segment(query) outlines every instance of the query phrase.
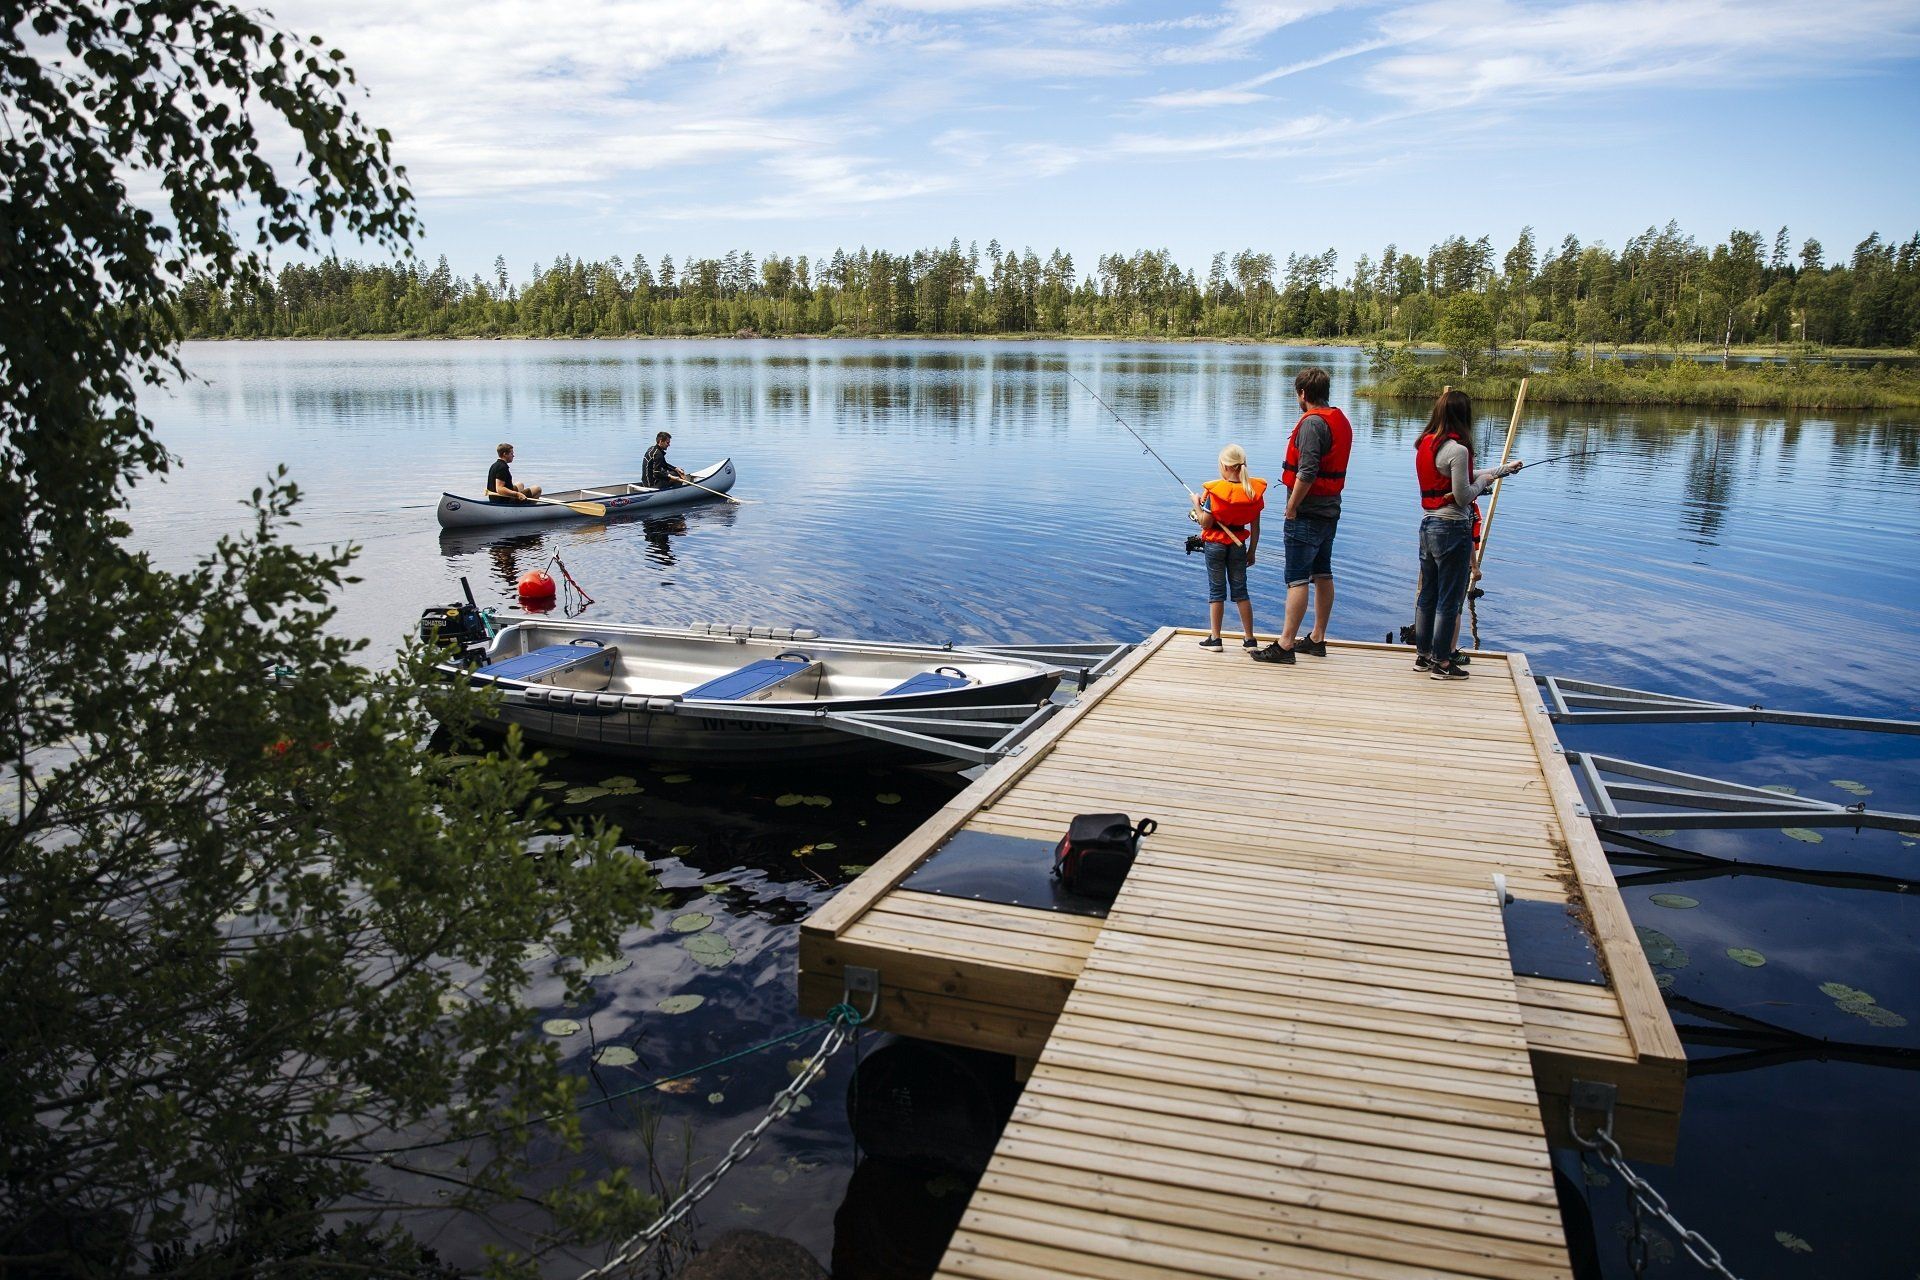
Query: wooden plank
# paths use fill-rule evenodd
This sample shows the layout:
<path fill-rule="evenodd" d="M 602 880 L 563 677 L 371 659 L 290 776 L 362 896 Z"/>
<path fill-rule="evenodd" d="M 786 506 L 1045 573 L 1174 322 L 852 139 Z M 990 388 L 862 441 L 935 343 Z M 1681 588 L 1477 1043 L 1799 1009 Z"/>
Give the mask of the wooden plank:
<path fill-rule="evenodd" d="M 1685 1055 L 1591 822 L 1578 815 L 1579 791 L 1556 738 L 1526 658 L 1515 654 L 1509 663 L 1512 679 L 1522 703 L 1522 717 L 1549 784 L 1574 870 L 1582 886 L 1594 936 L 1615 991 L 1619 994 L 1623 1017 L 1637 1055 L 1644 1060 L 1684 1063 Z"/>

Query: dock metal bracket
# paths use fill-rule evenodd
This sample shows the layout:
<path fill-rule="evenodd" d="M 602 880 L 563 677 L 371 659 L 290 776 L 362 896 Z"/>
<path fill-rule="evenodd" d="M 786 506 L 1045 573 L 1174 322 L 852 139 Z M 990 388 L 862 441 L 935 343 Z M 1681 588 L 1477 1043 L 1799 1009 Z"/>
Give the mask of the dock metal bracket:
<path fill-rule="evenodd" d="M 880 996 L 880 976 L 877 968 L 847 965 L 843 967 L 842 1002 L 852 1006 L 856 995 L 868 995 L 867 1007 L 861 1014 L 861 1024 L 869 1023 L 877 1012 Z"/>
<path fill-rule="evenodd" d="M 1551 719 L 1556 723 L 1626 724 L 1680 722 L 1711 723 L 1767 723 L 1854 731 L 1920 735 L 1920 721 L 1768 709 L 1759 704 L 1740 705 L 1685 697 L 1556 676 L 1536 676 Z"/>
<path fill-rule="evenodd" d="M 1602 831 L 1705 829 L 1759 829 L 1800 827 L 1869 828 L 1892 830 L 1920 830 L 1920 815 L 1871 810 L 1863 804 L 1843 805 L 1591 753 L 1569 752 L 1567 758 L 1587 790 L 1594 809 L 1589 818 Z M 1621 803 L 1654 805 L 1653 809 L 1621 810 Z"/>

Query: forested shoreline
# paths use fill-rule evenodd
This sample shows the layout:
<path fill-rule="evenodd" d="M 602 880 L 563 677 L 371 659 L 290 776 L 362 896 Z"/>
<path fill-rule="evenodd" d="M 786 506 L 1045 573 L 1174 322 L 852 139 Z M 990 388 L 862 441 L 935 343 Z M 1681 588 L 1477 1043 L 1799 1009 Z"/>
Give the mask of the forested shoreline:
<path fill-rule="evenodd" d="M 1920 232 L 1900 242 L 1873 234 L 1832 263 L 1819 241 L 1740 231 L 1707 246 L 1670 223 L 1632 238 L 1618 251 L 1571 237 L 1543 250 L 1530 227 L 1502 254 L 1488 237 L 1452 237 L 1417 254 L 1390 245 L 1377 256 L 1363 254 L 1342 274 L 1338 254 L 1218 253 L 1201 275 L 1162 249 L 1103 255 L 1085 272 L 1070 253 L 959 244 L 904 253 L 863 248 L 819 258 L 731 251 L 722 257 L 561 259 L 516 282 L 502 257 L 487 275 L 456 275 L 447 260 L 361 263 L 333 258 L 284 266 L 276 275 L 220 289 L 192 280 L 179 295 L 186 336 L 201 338 L 578 337 L 761 335 L 955 335 L 1441 342 L 1471 334 L 1491 355 L 1504 343 L 1707 349 L 1755 345 L 1912 350 L 1920 340 Z"/>

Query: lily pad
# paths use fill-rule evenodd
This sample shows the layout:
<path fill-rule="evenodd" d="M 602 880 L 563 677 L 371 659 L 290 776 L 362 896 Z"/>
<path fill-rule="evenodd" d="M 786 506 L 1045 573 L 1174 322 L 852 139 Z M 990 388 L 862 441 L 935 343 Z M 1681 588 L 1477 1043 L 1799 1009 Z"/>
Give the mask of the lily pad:
<path fill-rule="evenodd" d="M 556 1018 L 544 1021 L 541 1025 L 541 1029 L 544 1034 L 558 1038 L 565 1038 L 579 1033 L 582 1029 L 582 1024 L 576 1020 L 564 1018 Z"/>
<path fill-rule="evenodd" d="M 1812 1246 L 1804 1239 L 1790 1232 L 1784 1231 L 1775 1231 L 1774 1237 L 1778 1243 L 1791 1252 L 1804 1254 L 1813 1252 Z"/>
<path fill-rule="evenodd" d="M 521 955 L 522 963 L 532 963 L 550 957 L 555 954 L 552 948 L 544 942 L 535 942 L 525 943 Z"/>
<path fill-rule="evenodd" d="M 696 846 L 689 844 L 675 845 L 670 851 L 674 856 L 683 856 L 694 853 Z"/>
<path fill-rule="evenodd" d="M 1649 829 L 1638 832 L 1639 835 L 1651 838 L 1663 838 L 1672 836 L 1676 834 L 1675 829 Z"/>
<path fill-rule="evenodd" d="M 1871 790 L 1862 783 L 1854 780 L 1837 780 L 1831 780 L 1831 785 L 1855 795 L 1863 797 L 1872 794 Z"/>
<path fill-rule="evenodd" d="M 796 1057 L 788 1060 L 786 1064 L 786 1068 L 790 1078 L 798 1077 L 806 1068 L 809 1063 L 809 1059 Z"/>
<path fill-rule="evenodd" d="M 1662 972 L 1655 975 L 1656 986 L 1663 990 L 1671 989 L 1675 984 L 1675 974 L 1668 972 Z"/>
<path fill-rule="evenodd" d="M 774 802 L 778 807 L 793 807 L 803 803 L 804 797 L 796 793 L 787 793 L 776 798 Z"/>
<path fill-rule="evenodd" d="M 1883 1028 L 1894 1028 L 1907 1025 L 1908 1021 L 1905 1017 L 1878 1005 L 1853 1006 L 1842 1004 L 1841 1008 L 1860 1017 L 1871 1025 Z"/>
<path fill-rule="evenodd" d="M 822 841 L 814 845 L 813 848 L 819 851 L 831 851 L 837 849 L 837 844 L 833 842 L 826 842 Z"/>
<path fill-rule="evenodd" d="M 638 786 L 637 778 L 625 775 L 617 775 L 602 780 L 599 785 L 611 792 L 625 788 L 634 788 Z"/>
<path fill-rule="evenodd" d="M 634 1050 L 622 1045 L 603 1045 L 594 1052 L 593 1059 L 597 1065 L 608 1067 L 624 1067 L 631 1066 L 638 1062 L 638 1056 Z"/>
<path fill-rule="evenodd" d="M 1635 929 L 1650 963 L 1656 967 L 1676 970 L 1687 967 L 1691 962 L 1688 953 L 1669 936 L 1660 931 L 1642 926 Z"/>
<path fill-rule="evenodd" d="M 876 803 L 883 805 L 895 805 L 901 802 L 901 796 L 897 793 L 888 792 L 876 794 L 875 799 Z"/>
<path fill-rule="evenodd" d="M 692 775 L 684 773 L 663 775 L 659 781 L 666 784 L 678 784 L 685 783 L 692 780 Z"/>
<path fill-rule="evenodd" d="M 1697 899 L 1685 895 L 1669 893 L 1653 894 L 1649 900 L 1655 905 L 1671 909 L 1688 909 L 1696 907 L 1700 904 Z"/>
<path fill-rule="evenodd" d="M 870 864 L 843 864 L 840 868 L 843 874 L 851 876 L 857 876 L 863 874 L 870 869 Z"/>
<path fill-rule="evenodd" d="M 656 1005 L 661 1012 L 675 1015 L 689 1012 L 705 1003 L 705 997 L 697 994 L 679 994 L 662 998 Z"/>
<path fill-rule="evenodd" d="M 438 998 L 439 1009 L 443 1015 L 450 1015 L 455 1013 L 471 1004 L 471 1000 L 462 993 L 455 991 L 447 991 L 441 993 Z"/>
<path fill-rule="evenodd" d="M 711 1105 L 717 1105 L 725 1101 L 725 1095 L 721 1092 L 713 1092 L 707 1095 L 707 1102 Z"/>
<path fill-rule="evenodd" d="M 1766 963 L 1766 957 L 1756 949 L 1736 947 L 1726 949 L 1726 955 L 1740 965 L 1751 968 L 1763 967 Z"/>
<path fill-rule="evenodd" d="M 686 934 L 697 933 L 712 925 L 713 917 L 705 913 L 692 912 L 677 916 L 670 922 L 670 928 L 675 932 Z"/>
<path fill-rule="evenodd" d="M 736 886 L 723 882 L 709 882 L 700 886 L 705 893 L 716 896 L 725 894 Z"/>
<path fill-rule="evenodd" d="M 811 807 L 830 807 L 832 803 L 831 797 L 823 795 L 808 795 L 803 798 L 803 803 Z"/>
<path fill-rule="evenodd" d="M 1837 1002 L 1853 1002 L 1869 1004 L 1875 1003 L 1874 996 L 1843 983 L 1833 982 L 1821 983 L 1819 989 L 1825 995 Z"/>
<path fill-rule="evenodd" d="M 1824 838 L 1817 830 L 1797 827 L 1783 828 L 1782 833 L 1787 836 L 1796 840 L 1812 844 L 1822 843 Z"/>
<path fill-rule="evenodd" d="M 610 976 L 623 972 L 633 965 L 632 957 L 619 955 L 587 965 L 583 970 L 584 977 L 593 978 Z"/>
<path fill-rule="evenodd" d="M 732 962 L 737 953 L 731 943 L 722 935 L 714 933 L 700 933 L 683 940 L 683 946 L 702 965 L 715 968 L 724 967 Z"/>
<path fill-rule="evenodd" d="M 593 786 L 580 786 L 568 790 L 564 798 L 566 803 L 572 805 L 582 805 L 611 794 L 606 788 Z"/>
<path fill-rule="evenodd" d="M 557 779 L 548 779 L 543 781 L 539 784 L 539 789 L 550 791 L 567 789 L 569 784 L 563 780 Z"/>
<path fill-rule="evenodd" d="M 1797 789 L 1791 785 L 1781 784 L 1765 784 L 1759 788 L 1785 795 L 1797 795 Z"/>

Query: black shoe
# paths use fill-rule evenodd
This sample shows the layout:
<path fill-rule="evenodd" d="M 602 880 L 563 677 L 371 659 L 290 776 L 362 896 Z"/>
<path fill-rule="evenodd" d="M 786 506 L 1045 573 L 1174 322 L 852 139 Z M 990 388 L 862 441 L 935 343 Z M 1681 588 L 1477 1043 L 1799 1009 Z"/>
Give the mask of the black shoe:
<path fill-rule="evenodd" d="M 1317 657 L 1327 657 L 1327 649 L 1324 641 L 1316 641 L 1307 636 L 1295 637 L 1294 646 L 1294 652 Z"/>
<path fill-rule="evenodd" d="M 1461 651 L 1455 650 L 1451 655 L 1449 660 L 1452 665 L 1459 666 L 1463 666 L 1470 665 L 1471 658 L 1465 653 Z"/>
<path fill-rule="evenodd" d="M 1218 637 L 1208 637 L 1198 642 L 1201 648 L 1213 651 L 1219 651 L 1223 649 L 1223 641 Z"/>
<path fill-rule="evenodd" d="M 1291 665 L 1296 661 L 1293 651 L 1282 647 L 1276 641 L 1250 654 L 1253 660 L 1259 662 Z"/>
<path fill-rule="evenodd" d="M 1259 648 L 1259 643 L 1256 639 L 1250 638 L 1245 638 L 1242 643 L 1243 649 L 1252 650 Z"/>
<path fill-rule="evenodd" d="M 1413 668 L 1416 672 L 1423 672 L 1431 670 L 1432 666 L 1432 661 L 1426 654 L 1419 654 L 1414 661 Z"/>
<path fill-rule="evenodd" d="M 1436 663 L 1432 667 L 1428 678 L 1438 681 L 1454 681 L 1467 679 L 1469 674 L 1466 670 L 1450 663 Z"/>

